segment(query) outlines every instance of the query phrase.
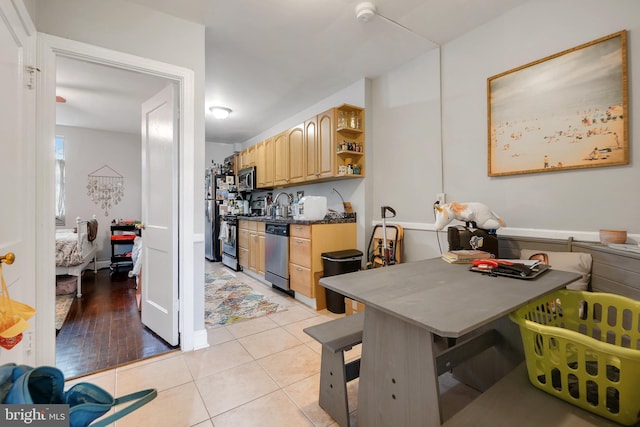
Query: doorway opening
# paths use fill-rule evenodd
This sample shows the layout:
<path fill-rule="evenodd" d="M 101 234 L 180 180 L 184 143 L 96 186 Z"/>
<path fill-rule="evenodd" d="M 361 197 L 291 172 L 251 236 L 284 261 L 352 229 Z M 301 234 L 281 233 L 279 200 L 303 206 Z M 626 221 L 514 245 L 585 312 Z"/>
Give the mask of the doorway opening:
<path fill-rule="evenodd" d="M 64 139 L 64 182 L 56 181 L 56 186 L 64 185 L 64 216 L 62 228 L 75 224 L 75 218 L 97 218 L 98 232 L 95 240 L 97 265 L 83 273 L 81 294 L 72 299 L 56 297 L 56 317 L 64 317 L 64 307 L 68 312 L 63 322 L 57 321 L 56 340 L 56 364 L 68 378 L 99 371 L 171 351 L 179 347 L 170 345 L 141 322 L 139 302 L 141 295 L 133 262 L 113 261 L 117 258 L 131 260 L 132 245 L 126 244 L 114 245 L 110 239 L 115 225 L 125 221 L 140 224 L 142 210 L 141 159 L 142 146 L 141 139 L 142 104 L 172 82 L 163 78 L 58 55 L 56 63 L 56 139 Z M 99 203 L 88 196 L 88 173 L 105 165 L 120 175 L 119 198 Z M 56 212 L 61 201 L 56 196 Z"/>
<path fill-rule="evenodd" d="M 173 145 L 179 153 L 178 159 L 169 166 L 176 189 L 191 185 L 189 174 L 184 171 L 193 170 L 195 148 L 194 133 L 194 71 L 185 68 L 95 46 L 38 33 L 39 43 L 38 62 L 43 72 L 39 75 L 39 89 L 37 94 L 38 124 L 37 131 L 36 182 L 38 189 L 36 200 L 36 223 L 41 225 L 36 236 L 37 253 L 36 304 L 39 315 L 36 320 L 36 327 L 39 332 L 36 359 L 36 364 L 51 365 L 56 364 L 56 335 L 51 323 L 55 316 L 55 286 L 53 282 L 56 268 L 50 260 L 55 258 L 55 216 L 53 187 L 51 183 L 54 175 L 53 160 L 53 143 L 56 131 L 55 82 L 56 62 L 62 58 L 69 58 L 165 79 L 172 83 L 175 93 L 174 123 L 179 123 L 174 134 Z M 171 318 L 170 326 L 180 331 L 179 344 L 183 352 L 206 346 L 206 340 L 194 330 L 194 287 L 193 268 L 179 268 L 192 258 L 194 243 L 197 237 L 193 231 L 192 213 L 194 209 L 193 194 L 178 191 L 168 206 L 174 206 L 182 220 L 172 229 L 174 254 L 171 258 L 177 272 L 169 281 L 176 295 L 179 291 L 181 298 L 172 300 Z M 142 302 L 155 302 L 154 297 L 164 292 L 157 289 L 152 293 L 152 286 L 143 287 Z M 171 342 L 178 345 L 177 336 Z"/>

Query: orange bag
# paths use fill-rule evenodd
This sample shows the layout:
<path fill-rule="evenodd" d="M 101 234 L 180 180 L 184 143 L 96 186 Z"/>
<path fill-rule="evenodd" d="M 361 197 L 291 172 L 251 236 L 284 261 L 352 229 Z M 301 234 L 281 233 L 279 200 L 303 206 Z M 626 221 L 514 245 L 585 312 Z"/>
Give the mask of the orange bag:
<path fill-rule="evenodd" d="M 2 271 L 2 266 L 0 263 L 0 275 L 2 286 L 0 297 L 0 346 L 10 349 L 20 342 L 22 338 L 22 332 L 26 330 L 30 326 L 27 321 L 35 314 L 36 310 L 30 306 L 14 300 L 10 299 L 7 286 Z"/>

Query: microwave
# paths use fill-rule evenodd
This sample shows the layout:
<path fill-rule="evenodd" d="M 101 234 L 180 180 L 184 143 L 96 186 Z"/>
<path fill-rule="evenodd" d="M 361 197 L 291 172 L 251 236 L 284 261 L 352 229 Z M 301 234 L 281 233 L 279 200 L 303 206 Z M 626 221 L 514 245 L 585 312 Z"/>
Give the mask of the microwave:
<path fill-rule="evenodd" d="M 237 185 L 238 191 L 242 192 L 251 191 L 255 189 L 256 183 L 256 170 L 255 166 L 253 167 L 245 168 L 238 171 L 237 178 Z"/>

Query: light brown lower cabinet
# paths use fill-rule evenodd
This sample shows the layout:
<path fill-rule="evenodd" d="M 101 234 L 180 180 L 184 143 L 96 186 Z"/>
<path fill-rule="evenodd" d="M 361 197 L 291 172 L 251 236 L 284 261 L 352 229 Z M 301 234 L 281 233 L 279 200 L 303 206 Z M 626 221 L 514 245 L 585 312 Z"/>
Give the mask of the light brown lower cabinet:
<path fill-rule="evenodd" d="M 356 248 L 356 239 L 357 229 L 355 223 L 342 223 L 338 224 L 314 224 L 308 225 L 290 224 L 289 253 L 289 264 L 290 286 L 295 292 L 316 300 L 316 309 L 321 310 L 326 308 L 325 288 L 318 283 L 323 274 L 322 253 Z"/>

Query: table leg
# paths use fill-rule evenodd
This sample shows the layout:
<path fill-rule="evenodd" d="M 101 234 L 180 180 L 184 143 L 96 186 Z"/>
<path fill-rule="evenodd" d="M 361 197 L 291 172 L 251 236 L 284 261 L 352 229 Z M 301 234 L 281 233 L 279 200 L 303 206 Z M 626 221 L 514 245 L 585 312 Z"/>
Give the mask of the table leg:
<path fill-rule="evenodd" d="M 358 417 L 357 424 L 361 426 L 414 426 L 429 427 L 441 425 L 438 379 L 433 346 L 433 335 L 426 330 L 368 306 L 365 312 L 365 317 L 359 389 Z"/>

